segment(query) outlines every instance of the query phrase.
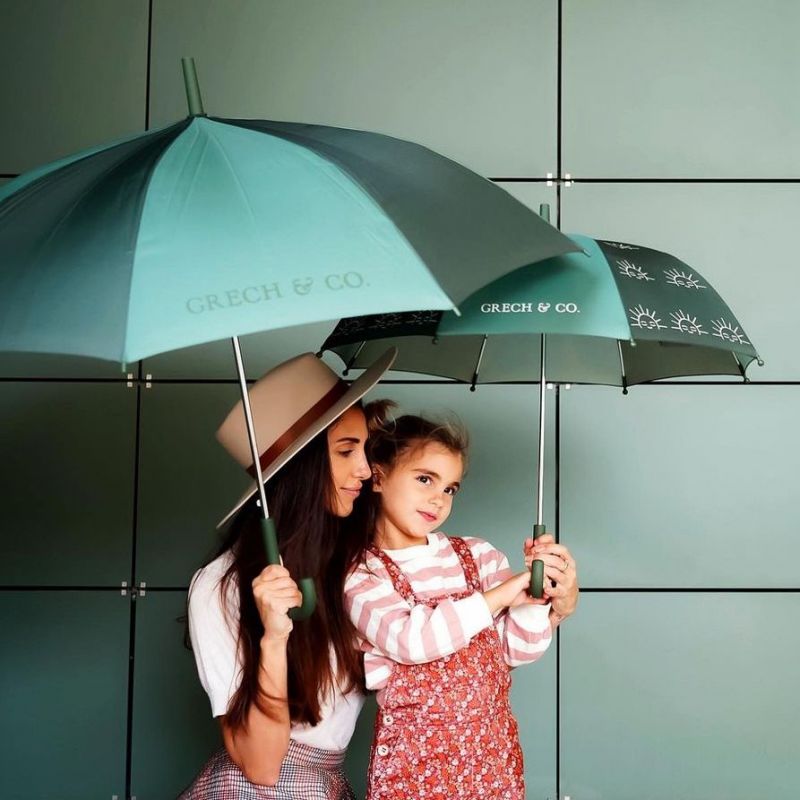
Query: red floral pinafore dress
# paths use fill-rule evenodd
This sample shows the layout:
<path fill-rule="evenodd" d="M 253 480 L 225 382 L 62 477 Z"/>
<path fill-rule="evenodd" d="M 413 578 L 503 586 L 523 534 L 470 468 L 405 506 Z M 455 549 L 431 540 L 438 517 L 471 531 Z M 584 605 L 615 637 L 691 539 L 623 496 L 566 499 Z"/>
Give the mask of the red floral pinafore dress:
<path fill-rule="evenodd" d="M 428 663 L 410 665 L 394 664 L 377 717 L 369 769 L 368 800 L 522 800 L 524 796 L 523 760 L 516 723 L 509 705 L 510 676 L 497 630 L 492 626 L 479 632 L 467 646 L 448 656 Z M 477 566 L 464 539 L 451 537 L 450 542 L 461 564 L 467 584 L 467 591 L 429 599 L 417 599 L 404 573 L 388 555 L 374 547 L 370 550 L 386 566 L 396 591 L 411 604 L 423 603 L 431 607 L 446 599 L 461 599 L 480 589 Z"/>

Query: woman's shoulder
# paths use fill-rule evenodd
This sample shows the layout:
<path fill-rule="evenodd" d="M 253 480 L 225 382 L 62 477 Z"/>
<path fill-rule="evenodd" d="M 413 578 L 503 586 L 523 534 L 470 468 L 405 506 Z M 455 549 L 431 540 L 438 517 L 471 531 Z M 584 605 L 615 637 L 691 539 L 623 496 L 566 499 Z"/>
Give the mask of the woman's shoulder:
<path fill-rule="evenodd" d="M 218 596 L 220 583 L 232 564 L 233 558 L 231 551 L 227 551 L 196 571 L 191 581 L 189 590 L 190 602 L 195 601 L 207 602 L 214 595 Z"/>

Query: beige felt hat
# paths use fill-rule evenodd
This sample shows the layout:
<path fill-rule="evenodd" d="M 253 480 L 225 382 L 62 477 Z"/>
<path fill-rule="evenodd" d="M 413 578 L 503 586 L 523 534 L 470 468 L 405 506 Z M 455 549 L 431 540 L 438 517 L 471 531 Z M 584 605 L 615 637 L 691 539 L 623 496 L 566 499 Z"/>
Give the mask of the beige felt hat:
<path fill-rule="evenodd" d="M 392 365 L 398 350 L 392 346 L 369 367 L 351 385 L 341 380 L 332 369 L 312 353 L 303 354 L 280 364 L 268 372 L 248 390 L 264 482 L 269 479 L 311 440 L 366 394 Z M 241 399 L 230 412 L 216 433 L 217 439 L 236 461 L 254 477 L 253 460 L 248 440 L 243 405 Z M 259 490 L 255 481 L 217 526 L 222 526 Z"/>

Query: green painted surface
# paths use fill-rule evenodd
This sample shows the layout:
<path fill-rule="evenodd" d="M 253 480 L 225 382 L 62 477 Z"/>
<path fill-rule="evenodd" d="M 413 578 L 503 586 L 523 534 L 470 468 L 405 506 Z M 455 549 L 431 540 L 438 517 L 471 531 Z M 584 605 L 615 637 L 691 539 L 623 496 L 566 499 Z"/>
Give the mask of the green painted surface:
<path fill-rule="evenodd" d="M 142 406 L 139 499 L 139 521 L 137 539 L 137 580 L 158 586 L 187 586 L 192 575 L 216 549 L 219 535 L 214 527 L 235 503 L 251 480 L 216 441 L 215 432 L 229 411 L 240 399 L 239 387 L 234 385 L 161 385 L 145 390 Z"/>
<path fill-rule="evenodd" d="M 156 126 L 185 113 L 186 101 L 179 66 L 181 55 L 194 54 L 206 111 L 225 116 L 296 120 L 389 132 L 436 149 L 486 176 L 544 175 L 556 167 L 557 7 L 549 0 L 503 0 L 503 4 L 487 4 L 482 0 L 464 0 L 456 4 L 411 0 L 400 3 L 365 3 L 360 0 L 311 0 L 298 7 L 275 0 L 240 3 L 232 15 L 225 6 L 204 2 L 199 9 L 195 0 L 176 0 L 154 4 L 151 113 Z"/>
<path fill-rule="evenodd" d="M 86 800 L 92 798 L 124 797 L 130 598 L 121 596 L 119 590 L 99 592 L 36 592 L 0 591 L 0 629 L 3 633 L 3 646 L 0 650 L 0 734 L 0 796 L 5 800 Z"/>
<path fill-rule="evenodd" d="M 184 647 L 183 641 L 186 594 L 181 591 L 149 592 L 136 600 L 136 636 L 133 720 L 131 793 L 139 800 L 159 800 L 176 797 L 182 789 L 190 783 L 210 755 L 222 746 L 218 724 L 212 716 L 208 699 L 197 678 L 193 653 Z"/>
<path fill-rule="evenodd" d="M 84 148 L 141 131 L 146 97 L 148 16 L 147 0 L 133 0 L 120 4 L 97 0 L 72 0 L 68 3 L 54 3 L 49 0 L 12 1 L 3 4 L 3 23 L 0 27 L 0 50 L 4 67 L 0 72 L 0 100 L 8 123 L 0 127 L 0 173 L 18 173 Z"/>
<path fill-rule="evenodd" d="M 743 0 L 705 0 L 701 2 L 662 3 L 657 0 L 617 0 L 612 5 L 581 0 L 563 4 L 563 96 L 562 137 L 564 170 L 577 177 L 690 177 L 695 178 L 780 177 L 800 174 L 800 155 L 794 133 L 800 125 L 800 101 L 795 90 L 800 69 L 800 58 L 795 39 L 800 20 L 800 5 L 779 0 L 758 4 Z"/>
<path fill-rule="evenodd" d="M 795 632 L 800 603 L 798 595 L 633 593 L 583 596 L 579 614 L 564 626 L 562 635 L 561 728 L 561 792 L 578 800 L 672 800 L 676 798 L 744 800 L 760 797 L 790 798 L 800 795 L 800 774 L 797 769 L 800 709 L 796 685 L 796 666 L 800 653 L 800 640 Z"/>
<path fill-rule="evenodd" d="M 562 531 L 571 543 L 580 564 L 584 585 L 595 587 L 796 587 L 800 544 L 796 535 L 796 499 L 786 482 L 800 472 L 800 435 L 797 428 L 797 387 L 700 386 L 633 387 L 627 397 L 612 389 L 581 386 L 562 393 L 561 436 L 562 478 Z M 763 558 L 752 551 L 752 538 L 768 541 L 772 556 Z"/>
<path fill-rule="evenodd" d="M 0 585 L 115 586 L 130 578 L 136 417 L 136 391 L 121 384 L 39 383 L 4 382 L 0 391 L 0 457 L 4 463 L 2 501 L 4 522 L 0 539 Z"/>

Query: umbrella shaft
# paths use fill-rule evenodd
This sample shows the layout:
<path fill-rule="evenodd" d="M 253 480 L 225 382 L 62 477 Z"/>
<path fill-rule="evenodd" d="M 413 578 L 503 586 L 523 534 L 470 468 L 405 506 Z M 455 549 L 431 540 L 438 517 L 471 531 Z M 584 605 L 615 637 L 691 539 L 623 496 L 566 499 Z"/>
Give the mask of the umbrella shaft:
<path fill-rule="evenodd" d="M 232 340 L 234 354 L 239 381 L 248 436 L 259 494 L 260 501 L 264 519 L 269 518 L 266 496 L 262 476 L 259 451 L 256 439 L 255 429 L 250 404 L 244 367 L 238 337 L 234 336 Z"/>
<path fill-rule="evenodd" d="M 543 496 L 544 474 L 544 452 L 546 389 L 545 360 L 546 358 L 546 337 L 542 333 L 541 340 L 540 363 L 540 388 L 539 421 L 538 464 L 537 474 L 538 476 L 537 499 L 537 514 L 536 521 L 541 526 L 543 518 Z"/>

